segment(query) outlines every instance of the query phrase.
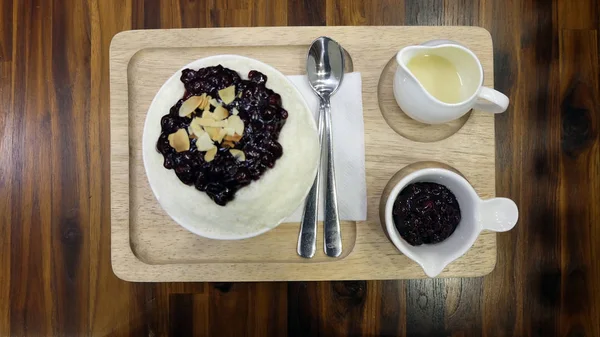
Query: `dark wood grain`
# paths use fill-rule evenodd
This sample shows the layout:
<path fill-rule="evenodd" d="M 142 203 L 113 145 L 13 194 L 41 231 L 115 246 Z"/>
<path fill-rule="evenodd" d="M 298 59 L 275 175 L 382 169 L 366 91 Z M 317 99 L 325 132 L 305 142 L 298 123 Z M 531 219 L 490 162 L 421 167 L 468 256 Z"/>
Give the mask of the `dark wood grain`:
<path fill-rule="evenodd" d="M 325 17 L 325 2 L 321 0 L 287 0 L 287 22 L 289 26 L 321 26 L 326 24 Z M 272 13 L 272 15 L 282 15 L 282 13 Z"/>
<path fill-rule="evenodd" d="M 592 0 L 568 1 L 502 0 L 309 0 L 0 0 L 0 257 L 0 336 L 519 336 L 600 336 L 600 153 L 599 2 Z M 302 282 L 283 283 L 141 284 L 123 282 L 113 275 L 110 264 L 109 121 L 108 53 L 111 37 L 127 29 L 237 26 L 326 25 L 476 25 L 488 28 L 494 40 L 495 86 L 511 98 L 509 111 L 496 117 L 497 194 L 515 199 L 521 210 L 520 222 L 512 232 L 499 234 L 497 268 L 484 278 L 402 281 Z"/>
<path fill-rule="evenodd" d="M 600 326 L 597 319 L 599 313 L 597 305 L 600 301 L 600 287 L 596 277 L 600 271 L 597 250 L 600 244 L 600 208 L 594 198 L 600 196 L 600 183 L 598 177 L 600 170 L 599 149 L 600 115 L 600 78 L 598 50 L 598 32 L 589 30 L 561 30 L 559 35 L 560 111 L 561 136 L 560 177 L 559 192 L 563 203 L 559 221 L 561 226 L 561 264 L 560 293 L 561 313 L 566 318 L 558 322 L 559 333 L 565 335 L 575 335 L 579 334 L 600 335 Z"/>
<path fill-rule="evenodd" d="M 10 252 L 11 242 L 11 226 L 13 222 L 11 210 L 16 188 L 13 188 L 13 181 L 12 177 L 16 164 L 12 156 L 2 156 L 0 163 L 0 216 L 4 219 L 0 221 L 0 336 L 6 336 L 10 334 L 10 314 L 13 309 L 10 300 L 11 268 L 11 256 Z M 12 64 L 13 45 L 12 2 L 0 1 L 0 130 L 0 153 L 10 153 L 13 147 L 12 142 L 12 134 L 14 119 L 12 112 L 12 81 L 13 77 Z"/>
<path fill-rule="evenodd" d="M 12 181 L 9 175 L 14 169 L 14 162 L 11 155 L 4 157 L 0 161 L 0 213 L 5 220 L 0 220 L 0 256 L 0 335 L 8 335 L 10 330 L 10 314 L 11 310 L 10 297 L 10 291 L 11 273 L 10 264 L 11 230 L 12 216 L 11 212 L 13 195 L 14 191 Z M 0 151 L 7 154 L 11 148 L 13 119 L 8 112 L 11 111 L 11 94 L 12 72 L 10 58 L 12 54 L 0 61 L 0 128 L 2 135 L 0 138 Z M 1 35 L 7 39 L 2 39 L 2 49 L 6 52 L 11 50 L 3 44 L 8 44 L 12 46 L 12 35 L 3 30 Z"/>

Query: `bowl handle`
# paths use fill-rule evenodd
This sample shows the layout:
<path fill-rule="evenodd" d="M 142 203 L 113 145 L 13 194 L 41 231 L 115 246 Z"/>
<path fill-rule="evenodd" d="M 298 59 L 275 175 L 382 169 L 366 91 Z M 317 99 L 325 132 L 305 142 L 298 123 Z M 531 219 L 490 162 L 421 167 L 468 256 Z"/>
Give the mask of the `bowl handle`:
<path fill-rule="evenodd" d="M 492 198 L 494 199 L 482 200 L 480 205 L 479 218 L 481 228 L 497 232 L 504 232 L 513 228 L 516 224 L 518 219 L 519 213 L 517 206 L 511 199 L 505 198 Z"/>

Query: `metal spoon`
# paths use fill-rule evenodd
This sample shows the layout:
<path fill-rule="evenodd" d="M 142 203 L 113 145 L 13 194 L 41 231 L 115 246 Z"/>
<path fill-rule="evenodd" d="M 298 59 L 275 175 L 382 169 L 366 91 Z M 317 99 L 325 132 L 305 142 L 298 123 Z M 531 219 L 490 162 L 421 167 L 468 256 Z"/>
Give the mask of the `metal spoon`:
<path fill-rule="evenodd" d="M 341 256 L 342 246 L 339 218 L 337 206 L 336 184 L 335 179 L 331 125 L 330 98 L 337 90 L 343 78 L 344 70 L 344 55 L 343 50 L 337 42 L 327 37 L 320 37 L 312 43 L 307 56 L 307 71 L 309 83 L 314 91 L 320 98 L 319 121 L 319 136 L 321 140 L 321 160 L 326 153 L 327 161 L 324 231 L 324 250 L 327 256 L 336 257 Z M 309 258 L 314 255 L 316 248 L 316 237 L 318 213 L 318 205 L 319 173 L 318 171 L 315 180 L 307 198 L 303 214 L 298 245 L 298 255 Z"/>

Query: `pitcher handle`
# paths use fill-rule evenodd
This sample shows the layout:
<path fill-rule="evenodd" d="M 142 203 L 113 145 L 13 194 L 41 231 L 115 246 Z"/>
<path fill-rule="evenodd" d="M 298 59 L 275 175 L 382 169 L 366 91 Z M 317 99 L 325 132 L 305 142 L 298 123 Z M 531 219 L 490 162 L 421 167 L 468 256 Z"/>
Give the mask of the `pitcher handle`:
<path fill-rule="evenodd" d="M 479 209 L 479 219 L 481 228 L 497 232 L 504 232 L 510 230 L 515 226 L 519 216 L 518 208 L 513 200 L 506 198 L 492 198 L 494 199 L 482 200 Z"/>
<path fill-rule="evenodd" d="M 502 93 L 496 90 L 489 88 L 485 87 L 481 87 L 479 91 L 478 96 L 479 100 L 475 104 L 474 109 L 486 112 L 495 113 L 500 113 L 505 112 L 509 104 L 509 98 Z"/>

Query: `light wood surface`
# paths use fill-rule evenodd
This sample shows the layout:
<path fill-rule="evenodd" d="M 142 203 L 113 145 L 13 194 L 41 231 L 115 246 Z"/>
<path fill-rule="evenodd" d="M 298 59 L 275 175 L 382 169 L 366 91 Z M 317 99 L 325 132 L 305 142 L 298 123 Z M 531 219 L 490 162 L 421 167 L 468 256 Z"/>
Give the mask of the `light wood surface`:
<path fill-rule="evenodd" d="M 119 33 L 112 41 L 110 52 L 111 142 L 111 245 L 113 270 L 121 278 L 133 281 L 223 281 L 388 279 L 421 278 L 426 276 L 418 265 L 399 253 L 387 239 L 380 226 L 379 207 L 382 193 L 392 176 L 408 165 L 424 161 L 433 161 L 450 165 L 466 177 L 483 198 L 494 197 L 495 191 L 494 115 L 474 111 L 456 133 L 447 132 L 457 125 L 431 126 L 415 125 L 397 110 L 388 82 L 396 68 L 388 64 L 400 48 L 434 39 L 449 39 L 457 41 L 474 51 L 481 60 L 485 73 L 485 86 L 493 86 L 493 62 L 491 37 L 485 29 L 472 27 L 278 27 L 274 28 L 245 28 L 131 31 Z M 152 99 L 165 80 L 184 65 L 196 59 L 212 55 L 233 53 L 251 57 L 272 65 L 287 75 L 304 73 L 304 60 L 308 44 L 319 35 L 328 35 L 340 42 L 352 58 L 352 70 L 362 73 L 368 198 L 368 219 L 364 223 L 344 222 L 342 229 L 344 241 L 343 258 L 333 259 L 325 257 L 322 251 L 322 235 L 319 236 L 317 257 L 308 261 L 295 255 L 298 224 L 285 224 L 259 237 L 247 240 L 226 242 L 205 239 L 191 234 L 171 220 L 161 208 L 150 190 L 141 159 L 141 135 L 146 112 Z M 489 273 L 496 263 L 496 235 L 485 231 L 467 254 L 447 267 L 441 276 L 477 276 Z"/>

